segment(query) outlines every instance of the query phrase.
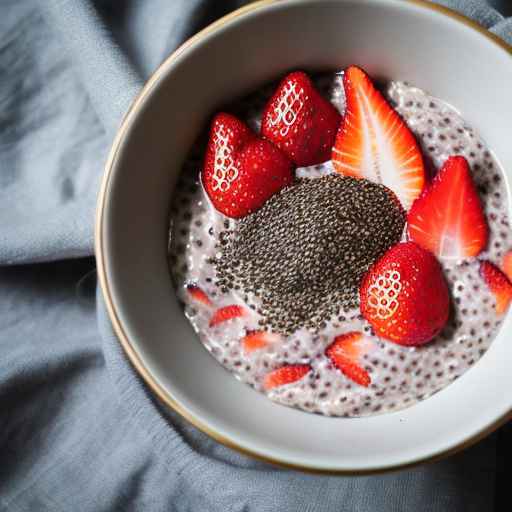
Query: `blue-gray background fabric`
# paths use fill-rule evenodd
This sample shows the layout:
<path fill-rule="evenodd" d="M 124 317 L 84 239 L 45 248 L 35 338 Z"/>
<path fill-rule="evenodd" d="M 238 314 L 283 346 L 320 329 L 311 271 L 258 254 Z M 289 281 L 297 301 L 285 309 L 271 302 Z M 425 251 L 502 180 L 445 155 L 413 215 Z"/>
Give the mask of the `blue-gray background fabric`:
<path fill-rule="evenodd" d="M 96 287 L 92 257 L 94 208 L 104 160 L 120 118 L 146 78 L 179 43 L 212 20 L 246 2 L 239 1 L 191 0 L 0 0 L 0 511 L 241 511 L 247 512 L 358 511 L 491 511 L 494 501 L 499 457 L 496 453 L 497 434 L 458 456 L 434 464 L 383 476 L 349 478 L 313 476 L 277 469 L 249 459 L 218 444 L 164 409 L 149 395 L 124 358 L 112 332 Z M 512 22 L 480 0 L 441 0 L 480 22 L 512 43 Z M 494 6 L 511 16 L 509 0 L 494 0 Z"/>

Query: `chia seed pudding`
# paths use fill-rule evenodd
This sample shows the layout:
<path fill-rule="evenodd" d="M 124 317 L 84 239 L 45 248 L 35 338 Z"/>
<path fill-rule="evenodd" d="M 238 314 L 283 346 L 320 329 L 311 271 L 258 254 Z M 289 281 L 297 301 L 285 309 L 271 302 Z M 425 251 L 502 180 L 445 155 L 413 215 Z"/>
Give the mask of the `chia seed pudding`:
<path fill-rule="evenodd" d="M 378 337 L 359 311 L 359 284 L 366 271 L 389 247 L 406 238 L 406 213 L 393 193 L 382 185 L 336 174 L 331 161 L 294 170 L 296 182 L 270 197 L 261 208 L 239 219 L 226 217 L 214 208 L 200 181 L 205 145 L 202 137 L 189 154 L 173 197 L 170 226 L 169 261 L 177 296 L 184 305 L 184 311 L 206 349 L 235 377 L 281 404 L 330 416 L 359 417 L 406 408 L 434 394 L 462 375 L 485 354 L 504 319 L 495 312 L 496 299 L 478 272 L 480 259 L 500 263 L 511 246 L 505 176 L 491 150 L 453 107 L 406 82 L 391 81 L 382 90 L 385 98 L 401 116 L 420 144 L 427 171 L 433 174 L 452 154 L 463 155 L 469 163 L 473 180 L 478 190 L 489 229 L 488 246 L 475 258 L 440 261 L 451 296 L 452 310 L 448 322 L 434 340 L 422 346 L 408 347 Z M 363 334 L 358 347 L 359 363 L 372 382 L 362 387 L 339 371 L 325 353 L 337 335 L 356 331 Z M 270 84 L 233 105 L 232 110 L 254 130 L 259 131 L 263 109 L 276 85 Z M 345 108 L 345 95 L 341 73 L 326 73 L 312 77 L 315 85 L 343 116 Z M 265 376 L 284 365 L 310 365 L 303 378 L 268 390 L 264 385 Z M 235 306 L 244 313 L 223 323 L 212 323 L 213 312 L 227 306 Z M 266 342 L 249 351 L 240 343 L 252 332 L 267 331 Z M 200 290 L 203 296 L 188 293 L 191 289 Z"/>

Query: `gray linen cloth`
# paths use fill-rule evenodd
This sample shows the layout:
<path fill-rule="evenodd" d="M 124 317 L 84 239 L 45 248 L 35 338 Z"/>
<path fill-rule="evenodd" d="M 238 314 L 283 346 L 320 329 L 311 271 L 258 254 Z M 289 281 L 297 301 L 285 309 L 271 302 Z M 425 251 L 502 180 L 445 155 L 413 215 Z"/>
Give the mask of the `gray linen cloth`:
<path fill-rule="evenodd" d="M 96 287 L 92 256 L 94 207 L 104 161 L 119 120 L 145 79 L 180 42 L 217 17 L 245 3 L 236 1 L 178 0 L 0 0 L 0 511 L 282 511 L 382 511 L 490 511 L 493 505 L 496 473 L 496 435 L 459 455 L 434 464 L 383 476 L 349 478 L 313 476 L 278 469 L 252 460 L 223 447 L 161 407 L 146 390 L 125 359 L 112 332 Z M 455 7 L 512 43 L 512 23 L 483 2 L 446 0 L 442 3 Z"/>

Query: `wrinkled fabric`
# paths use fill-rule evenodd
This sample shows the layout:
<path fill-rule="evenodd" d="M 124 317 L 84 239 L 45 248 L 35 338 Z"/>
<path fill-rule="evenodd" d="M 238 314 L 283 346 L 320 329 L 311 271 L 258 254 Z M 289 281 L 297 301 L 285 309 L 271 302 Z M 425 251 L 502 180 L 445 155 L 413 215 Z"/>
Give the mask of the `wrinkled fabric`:
<path fill-rule="evenodd" d="M 369 511 L 492 511 L 496 477 L 496 434 L 461 454 L 431 465 L 385 475 L 353 478 L 314 476 L 278 469 L 248 458 L 220 445 L 159 405 L 139 380 L 127 362 L 112 331 L 100 294 L 96 292 L 93 252 L 94 208 L 104 161 L 122 115 L 149 75 L 178 44 L 214 19 L 245 3 L 238 1 L 176 0 L 42 0 L 1 0 L 0 13 L 0 510 L 11 511 L 280 511 Z M 444 0 L 440 3 L 457 8 L 512 44 L 512 23 L 481 0 Z"/>

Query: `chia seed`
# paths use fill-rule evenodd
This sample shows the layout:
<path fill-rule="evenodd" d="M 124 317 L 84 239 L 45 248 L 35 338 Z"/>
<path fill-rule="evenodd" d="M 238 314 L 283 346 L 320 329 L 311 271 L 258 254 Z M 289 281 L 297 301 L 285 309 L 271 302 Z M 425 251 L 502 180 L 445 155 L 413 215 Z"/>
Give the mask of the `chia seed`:
<path fill-rule="evenodd" d="M 301 179 L 294 185 L 273 196 L 260 210 L 242 219 L 234 230 L 225 230 L 220 235 L 217 249 L 222 255 L 214 262 L 219 281 L 229 283 L 255 295 L 261 303 L 260 310 L 265 322 L 272 330 L 289 334 L 302 327 L 316 329 L 333 315 L 357 306 L 360 280 L 371 265 L 391 246 L 399 241 L 405 224 L 404 212 L 394 194 L 384 186 L 367 181 L 335 175 L 314 179 Z"/>

